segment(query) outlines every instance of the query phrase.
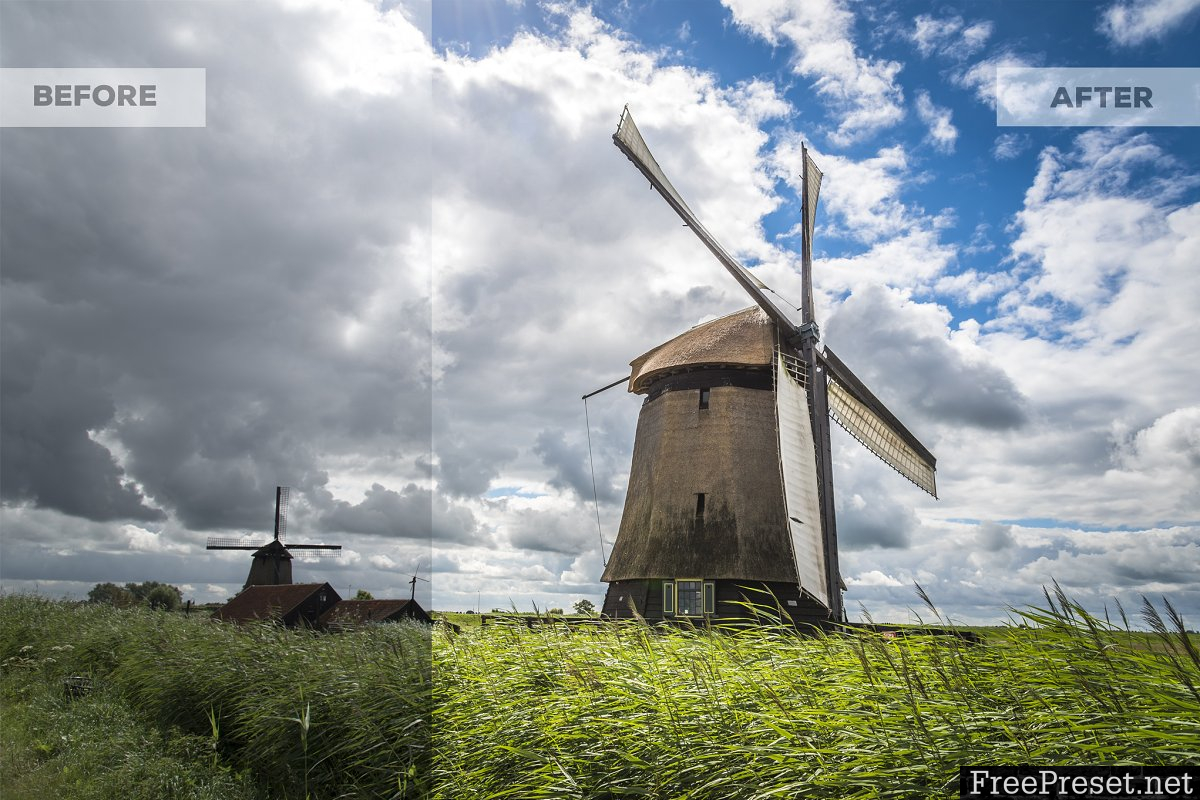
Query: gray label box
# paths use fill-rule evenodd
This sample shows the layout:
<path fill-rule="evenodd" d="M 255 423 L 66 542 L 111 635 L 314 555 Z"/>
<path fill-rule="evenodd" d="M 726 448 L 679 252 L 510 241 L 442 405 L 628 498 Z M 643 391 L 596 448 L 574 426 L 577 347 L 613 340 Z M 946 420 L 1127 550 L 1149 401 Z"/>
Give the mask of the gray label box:
<path fill-rule="evenodd" d="M 206 70 L 202 68 L 2 68 L 0 72 L 0 127 L 206 127 Z"/>
<path fill-rule="evenodd" d="M 1200 126 L 1200 68 L 1032 68 L 998 67 L 996 79 L 996 112 L 997 126 Z"/>

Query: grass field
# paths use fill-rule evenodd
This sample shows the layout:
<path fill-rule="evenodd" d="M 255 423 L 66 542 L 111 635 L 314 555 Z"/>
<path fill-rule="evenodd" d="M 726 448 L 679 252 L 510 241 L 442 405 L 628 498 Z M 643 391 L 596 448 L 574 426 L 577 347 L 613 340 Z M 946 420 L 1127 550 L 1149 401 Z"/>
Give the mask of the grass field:
<path fill-rule="evenodd" d="M 141 797 L 118 789 L 136 774 L 158 790 L 144 796 L 179 798 L 600 798 L 955 797 L 958 766 L 974 764 L 1200 764 L 1200 656 L 1177 614 L 1145 610 L 1149 634 L 1094 619 L 1060 596 L 1021 614 L 1018 625 L 992 631 L 979 646 L 950 637 L 851 635 L 804 637 L 775 630 L 658 632 L 636 623 L 581 627 L 493 625 L 451 633 L 395 624 L 339 635 L 220 625 L 192 616 L 78 606 L 29 597 L 0 597 L 3 797 Z M 60 680 L 72 674 L 89 675 L 96 688 L 83 698 L 66 698 Z M 126 732 L 103 749 L 108 729 Z"/>

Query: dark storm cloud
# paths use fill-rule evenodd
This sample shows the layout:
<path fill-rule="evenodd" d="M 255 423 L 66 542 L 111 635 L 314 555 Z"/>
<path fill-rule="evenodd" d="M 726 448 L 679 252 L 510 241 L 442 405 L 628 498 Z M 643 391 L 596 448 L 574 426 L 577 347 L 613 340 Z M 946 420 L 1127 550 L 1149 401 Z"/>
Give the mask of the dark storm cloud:
<path fill-rule="evenodd" d="M 432 540 L 441 543 L 475 544 L 482 540 L 480 526 L 470 510 L 455 504 L 445 495 L 409 483 L 399 493 L 375 483 L 365 494 L 363 501 L 355 505 L 339 500 L 332 501 L 329 508 L 322 513 L 319 524 L 323 531 L 365 534 L 393 539 Z"/>
<path fill-rule="evenodd" d="M 968 360 L 943 337 L 920 327 L 918 318 L 910 310 L 899 307 L 893 295 L 881 287 L 871 287 L 851 295 L 830 319 L 825 337 L 832 347 L 881 399 L 897 398 L 897 406 L 914 411 L 929 422 L 966 425 L 989 430 L 1003 430 L 1021 427 L 1027 421 L 1026 401 L 1005 371 L 989 363 Z"/>
<path fill-rule="evenodd" d="M 88 432 L 106 425 L 115 411 L 111 395 L 100 387 L 108 376 L 104 368 L 94 361 L 63 352 L 47 353 L 21 326 L 19 309 L 9 313 L 11 297 L 0 300 L 6 327 L 0 343 L 0 360 L 3 364 L 1 413 L 3 446 L 0 450 L 0 485 L 5 499 L 59 509 L 68 514 L 98 521 L 129 519 L 147 521 L 164 519 L 163 511 L 148 506 L 136 489 L 125 484 L 126 475 L 108 450 L 90 438 Z"/>
<path fill-rule="evenodd" d="M 571 513 L 539 512 L 532 509 L 523 509 L 513 513 L 508 524 L 510 531 L 508 538 L 511 545 L 523 549 L 573 556 L 578 555 L 595 546 L 596 538 L 594 527 L 588 527 L 589 520 L 586 515 Z"/>
<path fill-rule="evenodd" d="M 198 551 L 195 557 L 173 556 L 146 553 L 84 552 L 62 554 L 41 550 L 14 548 L 6 557 L 4 576 L 5 581 L 36 581 L 52 574 L 55 580 L 71 581 L 92 584 L 108 582 L 121 583 L 154 580 L 172 584 L 241 583 L 245 581 L 250 565 L 250 557 L 234 565 Z"/>
<path fill-rule="evenodd" d="M 562 431 L 544 430 L 538 433 L 533 450 L 541 459 L 543 464 L 555 473 L 548 483 L 556 488 L 573 491 L 580 500 L 585 502 L 593 499 L 593 478 L 588 466 L 588 456 L 586 443 L 569 443 Z M 601 502 L 614 503 L 620 498 L 609 481 L 597 480 L 595 484 L 595 493 Z"/>
<path fill-rule="evenodd" d="M 919 526 L 919 521 L 911 508 L 897 502 L 880 490 L 870 494 L 871 500 L 863 500 L 861 494 L 847 499 L 835 495 L 837 504 L 836 515 L 839 548 L 849 550 L 859 550 L 871 548 L 905 548 L 909 546 L 913 533 Z"/>
<path fill-rule="evenodd" d="M 438 464 L 437 471 L 439 490 L 459 498 L 482 495 L 487 491 L 492 480 L 499 476 L 499 467 L 517 456 L 517 449 L 495 438 L 481 437 L 468 441 L 452 434 L 438 437 Z"/>
<path fill-rule="evenodd" d="M 988 552 L 997 552 L 1012 548 L 1016 544 L 1012 532 L 1012 526 L 993 522 L 983 522 L 979 525 L 977 536 L 979 547 Z"/>
<path fill-rule="evenodd" d="M 428 75 L 417 70 L 380 94 L 322 85 L 319 76 L 341 68 L 316 61 L 353 57 L 325 39 L 346 22 L 327 10 L 283 10 L 271 4 L 2 4 L 5 65 L 203 65 L 208 75 L 208 127 L 201 129 L 6 129 L 0 175 L 3 280 L 2 493 L 7 504 L 27 503 L 97 520 L 157 520 L 165 508 L 191 529 L 263 528 L 262 506 L 275 484 L 290 484 L 319 500 L 334 458 L 350 468 L 410 460 L 430 450 L 428 247 L 430 165 L 425 131 L 411 121 L 428 115 Z"/>

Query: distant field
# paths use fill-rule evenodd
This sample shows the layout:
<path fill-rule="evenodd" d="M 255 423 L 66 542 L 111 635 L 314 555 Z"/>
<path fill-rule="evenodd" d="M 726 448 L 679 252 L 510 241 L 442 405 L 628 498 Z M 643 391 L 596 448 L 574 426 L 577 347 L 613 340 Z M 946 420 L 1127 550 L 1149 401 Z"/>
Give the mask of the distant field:
<path fill-rule="evenodd" d="M 1026 628 L 985 629 L 985 644 L 971 646 L 951 637 L 885 637 L 869 634 L 804 637 L 764 629 L 740 633 L 656 632 L 634 623 L 591 627 L 501 625 L 434 631 L 404 624 L 334 635 L 212 624 L 200 617 L 83 606 L 12 596 L 0 598 L 0 797 L 147 798 L 591 798 L 955 798 L 957 767 L 972 764 L 1200 764 L 1200 657 L 1181 620 L 1148 616 L 1157 633 L 1133 633 L 1088 616 L 1060 596 L 1050 609 L 1025 611 Z M 90 675 L 95 689 L 79 699 L 65 697 L 60 679 L 71 674 Z M 475 614 L 451 619 L 465 626 Z M 119 742 L 103 751 L 114 730 Z"/>

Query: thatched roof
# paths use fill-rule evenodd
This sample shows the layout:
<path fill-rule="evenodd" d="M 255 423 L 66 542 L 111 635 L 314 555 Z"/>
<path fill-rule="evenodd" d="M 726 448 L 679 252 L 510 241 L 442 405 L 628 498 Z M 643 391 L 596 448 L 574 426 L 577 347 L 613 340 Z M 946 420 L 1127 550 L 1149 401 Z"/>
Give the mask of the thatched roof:
<path fill-rule="evenodd" d="M 631 363 L 632 372 L 629 384 L 629 392 L 645 393 L 650 383 L 666 374 L 701 367 L 733 367 L 737 368 L 768 367 L 772 364 L 776 327 L 757 305 L 718 319 L 699 325 L 640 356 Z"/>

